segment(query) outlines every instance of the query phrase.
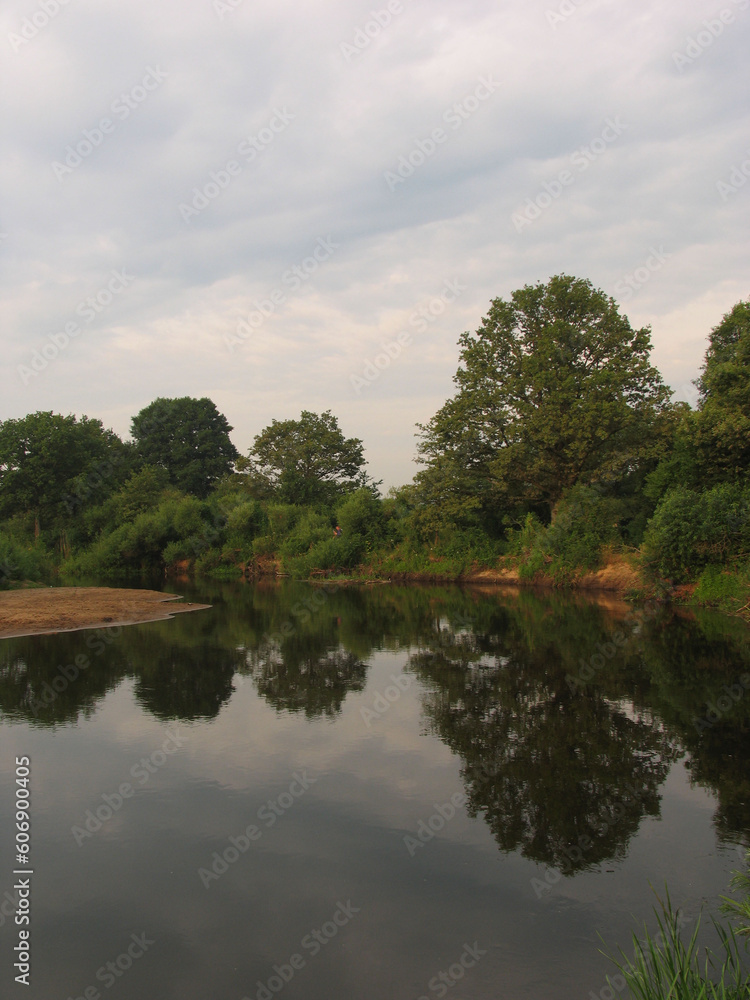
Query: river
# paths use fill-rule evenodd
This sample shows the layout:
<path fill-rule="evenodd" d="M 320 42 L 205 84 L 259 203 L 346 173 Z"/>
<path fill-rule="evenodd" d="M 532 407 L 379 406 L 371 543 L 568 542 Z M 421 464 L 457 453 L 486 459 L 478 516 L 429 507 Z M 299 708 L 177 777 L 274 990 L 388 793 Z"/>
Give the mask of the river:
<path fill-rule="evenodd" d="M 591 600 L 577 596 L 423 586 L 317 587 L 289 582 L 203 583 L 169 588 L 212 609 L 127 628 L 0 640 L 0 945 L 4 996 L 72 1000 L 257 1000 L 416 1000 L 420 998 L 572 1000 L 613 996 L 606 979 L 618 972 L 602 953 L 655 926 L 652 908 L 666 885 L 690 932 L 703 907 L 713 913 L 750 841 L 750 649 L 746 624 L 728 617 Z M 30 759 L 30 873 L 22 876 L 15 840 L 16 757 Z M 12 982 L 18 932 L 11 902 L 29 882 L 30 987 Z"/>

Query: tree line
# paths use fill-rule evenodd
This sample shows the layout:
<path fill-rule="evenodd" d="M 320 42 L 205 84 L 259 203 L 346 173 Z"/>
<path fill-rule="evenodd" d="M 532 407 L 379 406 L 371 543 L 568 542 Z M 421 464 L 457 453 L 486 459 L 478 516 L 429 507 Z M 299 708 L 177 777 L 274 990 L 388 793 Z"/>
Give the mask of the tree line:
<path fill-rule="evenodd" d="M 38 577 L 54 568 L 75 575 L 159 570 L 178 564 L 221 575 L 273 561 L 296 575 L 364 567 L 377 574 L 429 572 L 449 576 L 510 558 L 530 578 L 543 574 L 562 582 L 602 563 L 612 551 L 635 553 L 653 581 L 695 582 L 719 598 L 741 595 L 750 553 L 750 301 L 737 303 L 709 334 L 695 408 L 677 401 L 651 361 L 651 330 L 633 328 L 614 300 L 585 280 L 562 274 L 494 300 L 476 332 L 462 334 L 454 394 L 419 431 L 417 450 L 422 467 L 412 482 L 383 495 L 367 472 L 362 439 L 345 437 L 334 414 L 303 411 L 298 419 L 274 420 L 257 436 L 247 456 L 241 456 L 230 439 L 232 428 L 210 399 L 157 399 L 131 419 L 131 439 L 124 441 L 96 419 L 39 412 L 0 423 L 0 581 Z"/>

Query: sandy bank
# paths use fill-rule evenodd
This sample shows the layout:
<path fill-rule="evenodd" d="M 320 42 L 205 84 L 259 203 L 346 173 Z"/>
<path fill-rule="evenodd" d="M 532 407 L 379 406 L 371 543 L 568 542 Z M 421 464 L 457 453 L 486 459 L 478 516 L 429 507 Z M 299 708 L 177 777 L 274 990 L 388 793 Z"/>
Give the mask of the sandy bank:
<path fill-rule="evenodd" d="M 175 604 L 179 596 L 148 590 L 108 588 L 61 587 L 0 592 L 0 638 L 93 628 L 111 627 L 172 618 L 177 613 L 201 610 L 211 606 L 186 603 Z"/>

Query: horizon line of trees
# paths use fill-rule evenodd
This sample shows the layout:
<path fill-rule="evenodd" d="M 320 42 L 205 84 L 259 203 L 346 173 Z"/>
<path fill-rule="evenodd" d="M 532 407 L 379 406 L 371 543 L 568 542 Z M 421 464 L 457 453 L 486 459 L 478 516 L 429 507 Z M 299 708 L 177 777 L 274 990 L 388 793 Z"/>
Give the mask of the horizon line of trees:
<path fill-rule="evenodd" d="M 423 467 L 411 482 L 382 496 L 366 470 L 362 439 L 345 437 L 331 411 L 273 422 L 257 435 L 247 457 L 240 455 L 229 437 L 232 427 L 209 398 L 157 399 L 131 419 L 131 441 L 123 441 L 97 419 L 39 412 L 0 423 L 0 568 L 0 586 L 15 576 L 46 557 L 82 573 L 157 568 L 186 559 L 214 569 L 274 553 L 302 572 L 380 559 L 386 567 L 389 553 L 439 552 L 448 557 L 490 560 L 513 551 L 533 573 L 550 566 L 561 573 L 594 564 L 605 546 L 641 546 L 654 573 L 678 581 L 709 567 L 750 556 L 750 301 L 738 302 L 709 334 L 696 409 L 677 401 L 651 361 L 650 328 L 634 330 L 613 299 L 587 281 L 562 274 L 494 300 L 476 333 L 463 333 L 455 393 L 419 431 L 418 458 Z M 333 541 L 329 528 L 339 520 L 345 532 Z"/>

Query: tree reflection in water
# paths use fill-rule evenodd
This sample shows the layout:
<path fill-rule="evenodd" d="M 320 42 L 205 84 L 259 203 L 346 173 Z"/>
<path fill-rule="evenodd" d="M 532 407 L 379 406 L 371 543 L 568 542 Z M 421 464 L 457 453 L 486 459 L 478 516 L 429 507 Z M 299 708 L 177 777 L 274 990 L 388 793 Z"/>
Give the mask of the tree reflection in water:
<path fill-rule="evenodd" d="M 289 640 L 278 645 L 266 640 L 258 648 L 247 652 L 247 663 L 259 694 L 276 709 L 304 713 L 308 719 L 323 715 L 331 718 L 340 712 L 348 692 L 361 691 L 365 687 L 367 666 L 353 654 L 340 647 L 332 648 L 312 648 L 304 641 Z"/>
<path fill-rule="evenodd" d="M 520 636 L 512 627 L 500 635 L 455 634 L 445 626 L 436 632 L 430 648 L 410 657 L 410 667 L 432 692 L 425 697 L 425 712 L 433 731 L 461 758 L 470 816 L 482 813 L 500 847 L 507 851 L 519 850 L 530 859 L 558 867 L 564 873 L 590 868 L 607 859 L 622 858 L 643 817 L 659 815 L 659 789 L 678 753 L 661 724 L 648 712 L 636 712 L 623 701 L 612 700 L 600 691 L 575 693 L 565 679 L 570 670 L 553 641 L 530 650 L 526 644 L 513 641 Z"/>
<path fill-rule="evenodd" d="M 7 722 L 47 726 L 70 725 L 93 714 L 107 694 L 129 679 L 140 707 L 162 720 L 213 720 L 231 699 L 238 673 L 251 679 L 259 695 L 277 711 L 333 719 L 345 709 L 347 696 L 363 690 L 372 652 L 393 655 L 424 683 L 423 710 L 432 730 L 461 760 L 470 813 L 483 816 L 501 848 L 572 873 L 622 856 L 644 817 L 659 816 L 661 787 L 672 763 L 684 755 L 690 779 L 717 797 L 715 821 L 720 842 L 749 841 L 750 819 L 750 692 L 737 687 L 738 679 L 750 674 L 750 645 L 746 623 L 724 616 L 662 608 L 645 611 L 620 604 L 607 608 L 570 595 L 471 591 L 453 587 L 314 588 L 296 583 L 225 584 L 207 581 L 188 598 L 213 605 L 210 611 L 128 628 L 0 640 L 0 711 Z M 585 684 L 569 683 L 618 630 L 625 639 Z M 719 716 L 709 712 L 727 688 L 740 692 Z M 82 654 L 89 666 L 72 670 Z"/>

